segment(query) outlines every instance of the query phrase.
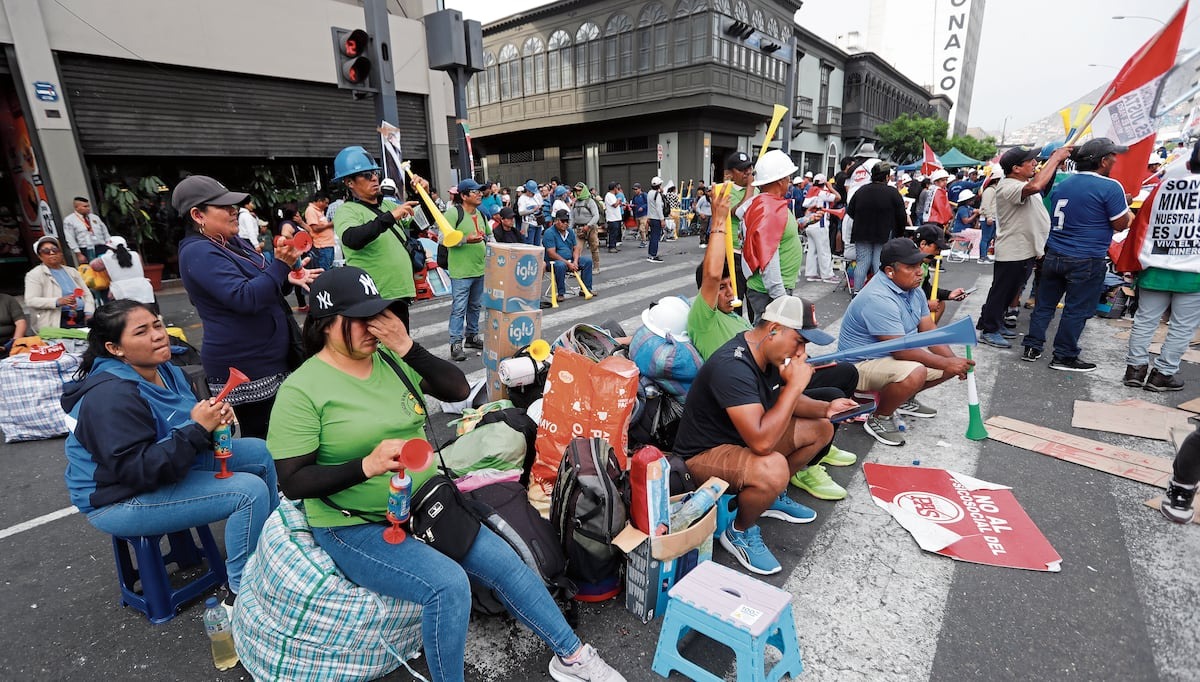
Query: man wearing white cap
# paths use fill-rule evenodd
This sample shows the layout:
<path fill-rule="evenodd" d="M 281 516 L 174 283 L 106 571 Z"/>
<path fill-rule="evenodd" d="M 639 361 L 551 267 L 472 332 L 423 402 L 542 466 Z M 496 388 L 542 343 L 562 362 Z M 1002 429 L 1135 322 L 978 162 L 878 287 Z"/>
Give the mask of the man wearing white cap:
<path fill-rule="evenodd" d="M 788 294 L 795 285 L 803 263 L 803 247 L 800 240 L 796 218 L 789 208 L 786 195 L 791 183 L 791 175 L 798 169 L 788 155 L 780 150 L 770 150 L 756 163 L 753 185 L 760 190 L 751 201 L 738 208 L 738 214 L 745 226 L 745 238 L 743 244 L 743 268 L 747 277 L 746 295 L 753 311 L 762 311 L 770 301 Z"/>
<path fill-rule="evenodd" d="M 947 186 L 951 175 L 943 169 L 937 169 L 930 176 L 931 185 L 926 205 L 922 207 L 922 223 L 934 222 L 944 227 L 952 220 L 953 216 L 950 207 L 947 191 Z"/>

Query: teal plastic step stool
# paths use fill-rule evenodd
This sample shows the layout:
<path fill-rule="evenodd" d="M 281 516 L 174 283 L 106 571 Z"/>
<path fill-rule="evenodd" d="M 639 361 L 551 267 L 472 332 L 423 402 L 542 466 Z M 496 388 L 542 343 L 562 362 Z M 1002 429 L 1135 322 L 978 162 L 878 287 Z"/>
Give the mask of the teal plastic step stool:
<path fill-rule="evenodd" d="M 708 560 L 685 575 L 672 589 L 652 666 L 654 672 L 666 678 L 674 669 L 697 681 L 722 682 L 721 678 L 683 657 L 679 650 L 679 640 L 690 631 L 694 630 L 730 647 L 735 652 L 738 682 L 775 682 L 787 674 L 794 680 L 803 672 L 803 666 L 791 608 L 791 594 L 727 567 Z M 769 672 L 765 672 L 765 648 L 767 643 L 779 650 L 782 658 Z"/>

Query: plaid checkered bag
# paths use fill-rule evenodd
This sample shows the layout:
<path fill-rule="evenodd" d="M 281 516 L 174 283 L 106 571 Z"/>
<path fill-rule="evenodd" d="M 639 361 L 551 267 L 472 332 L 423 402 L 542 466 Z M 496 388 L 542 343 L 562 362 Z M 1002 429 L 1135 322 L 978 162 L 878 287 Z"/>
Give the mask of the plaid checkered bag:
<path fill-rule="evenodd" d="M 246 565 L 233 619 L 233 636 L 242 663 L 255 680 L 326 681 L 374 680 L 391 672 L 421 652 L 421 608 L 415 604 L 380 595 L 352 583 L 340 574 L 331 558 L 316 544 L 302 509 L 288 499 L 282 499 L 278 508 L 267 520 L 254 553 Z"/>
<path fill-rule="evenodd" d="M 67 433 L 66 418 L 61 406 L 64 382 L 70 381 L 80 362 L 80 357 L 65 353 L 55 360 L 31 361 L 28 354 L 10 357 L 0 361 L 0 430 L 4 431 L 5 443 L 52 438 Z"/>

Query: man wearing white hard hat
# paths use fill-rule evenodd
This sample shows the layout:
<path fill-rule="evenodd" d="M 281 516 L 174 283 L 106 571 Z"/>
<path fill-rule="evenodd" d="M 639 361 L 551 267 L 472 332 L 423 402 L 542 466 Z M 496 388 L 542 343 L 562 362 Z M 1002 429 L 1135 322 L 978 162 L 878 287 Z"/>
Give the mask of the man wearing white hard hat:
<path fill-rule="evenodd" d="M 738 214 L 745 227 L 743 246 L 743 269 L 747 279 L 746 296 L 750 303 L 752 311 L 763 311 L 772 300 L 788 295 L 795 285 L 803 263 L 803 246 L 799 237 L 798 224 L 788 205 L 786 195 L 791 183 L 791 176 L 798 169 L 788 155 L 780 150 L 770 150 L 755 164 L 755 178 L 752 184 L 760 191 L 752 200 L 738 208 Z"/>

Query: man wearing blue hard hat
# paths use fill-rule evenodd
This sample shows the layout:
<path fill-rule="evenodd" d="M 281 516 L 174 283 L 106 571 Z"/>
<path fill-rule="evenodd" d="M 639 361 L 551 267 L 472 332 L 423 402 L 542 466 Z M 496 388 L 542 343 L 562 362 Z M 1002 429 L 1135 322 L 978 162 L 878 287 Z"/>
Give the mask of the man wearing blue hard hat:
<path fill-rule="evenodd" d="M 412 201 L 399 204 L 382 196 L 380 167 L 362 146 L 343 148 L 335 157 L 333 182 L 344 184 L 348 191 L 348 200 L 340 206 L 333 219 L 335 231 L 342 245 L 347 264 L 359 267 L 368 272 L 374 280 L 382 297 L 410 302 L 416 295 L 412 259 L 407 250 L 407 230 L 417 202 Z M 407 304 L 398 313 L 407 328 L 409 323 Z M 414 181 L 428 187 L 427 182 L 414 175 Z"/>

